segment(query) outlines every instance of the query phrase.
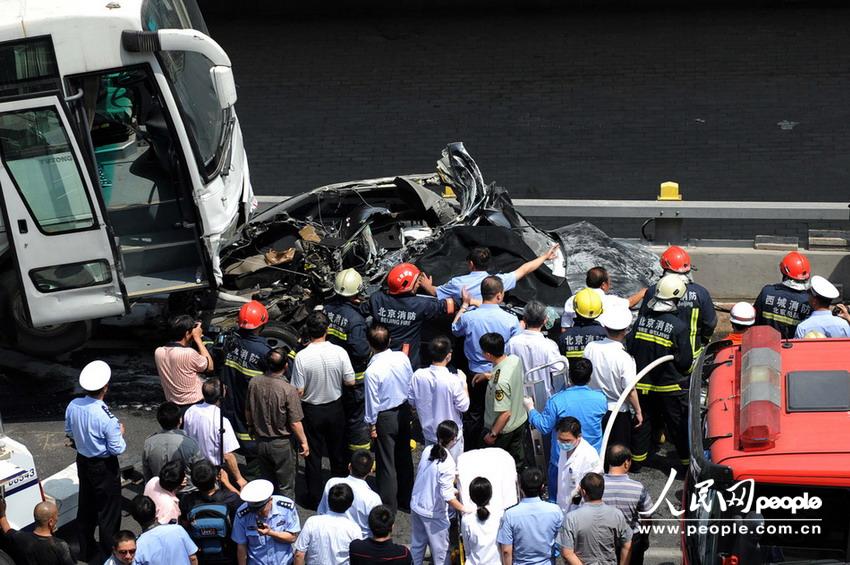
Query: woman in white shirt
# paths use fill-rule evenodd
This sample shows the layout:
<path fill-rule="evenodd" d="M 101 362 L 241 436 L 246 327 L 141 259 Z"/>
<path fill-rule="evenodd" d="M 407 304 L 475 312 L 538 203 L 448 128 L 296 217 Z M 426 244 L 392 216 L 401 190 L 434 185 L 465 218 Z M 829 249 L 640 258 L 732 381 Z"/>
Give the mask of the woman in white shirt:
<path fill-rule="evenodd" d="M 492 497 L 492 486 L 489 480 L 483 477 L 477 477 L 471 481 L 469 488 L 469 499 L 477 505 L 477 512 L 463 515 L 461 522 L 462 534 L 467 563 L 471 565 L 490 565 L 499 563 L 500 557 L 496 539 L 499 528 L 502 510 L 492 513 L 488 507 Z"/>
<path fill-rule="evenodd" d="M 463 506 L 457 498 L 455 489 L 456 465 L 449 452 L 457 439 L 458 427 L 454 421 L 446 420 L 439 424 L 436 431 L 437 443 L 423 451 L 418 468 L 411 499 L 411 525 L 412 529 L 411 550 L 414 565 L 422 565 L 424 558 L 426 545 L 430 547 L 433 565 L 450 565 L 449 544 L 449 530 L 450 524 L 448 510 L 450 506 L 462 514 Z"/>

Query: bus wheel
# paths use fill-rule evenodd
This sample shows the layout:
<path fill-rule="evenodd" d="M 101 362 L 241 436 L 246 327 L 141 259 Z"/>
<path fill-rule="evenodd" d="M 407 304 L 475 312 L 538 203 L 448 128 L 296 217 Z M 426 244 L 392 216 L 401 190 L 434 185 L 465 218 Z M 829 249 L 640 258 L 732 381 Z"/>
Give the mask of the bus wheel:
<path fill-rule="evenodd" d="M 274 322 L 270 322 L 261 330 L 260 335 L 266 339 L 272 348 L 283 347 L 293 350 L 295 350 L 298 343 L 298 334 L 291 326 Z"/>

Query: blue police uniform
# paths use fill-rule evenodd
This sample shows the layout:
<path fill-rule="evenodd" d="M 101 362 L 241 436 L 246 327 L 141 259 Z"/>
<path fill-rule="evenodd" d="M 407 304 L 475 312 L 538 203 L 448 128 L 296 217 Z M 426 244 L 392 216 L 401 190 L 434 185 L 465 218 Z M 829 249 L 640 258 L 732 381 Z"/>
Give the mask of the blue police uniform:
<path fill-rule="evenodd" d="M 420 368 L 420 358 L 419 354 L 423 324 L 428 321 L 437 319 L 444 316 L 453 314 L 455 309 L 454 301 L 450 299 L 446 300 L 410 294 L 392 295 L 385 292 L 376 292 L 361 306 L 361 313 L 366 316 L 371 315 L 375 321 L 384 325 L 389 329 L 390 339 L 390 347 L 396 351 L 404 351 L 409 356 L 413 370 Z"/>
<path fill-rule="evenodd" d="M 756 315 L 755 325 L 768 325 L 778 330 L 784 340 L 794 338 L 796 327 L 811 314 L 811 308 L 808 302 L 808 290 L 795 290 L 782 283 L 778 283 L 764 286 L 754 304 Z"/>
<path fill-rule="evenodd" d="M 438 299 L 453 299 L 458 303 L 462 303 L 462 291 L 465 287 L 470 297 L 476 300 L 481 300 L 481 284 L 483 280 L 492 274 L 485 271 L 473 271 L 467 274 L 456 276 L 436 288 L 436 294 Z M 493 275 L 501 279 L 505 292 L 508 292 L 516 287 L 517 279 L 514 272 L 508 273 L 501 273 Z"/>
<path fill-rule="evenodd" d="M 287 497 L 274 495 L 272 499 L 272 506 L 268 516 L 260 517 L 258 513 L 250 508 L 247 503 L 243 503 L 236 512 L 231 537 L 232 541 L 238 544 L 247 546 L 248 558 L 248 565 L 287 565 L 293 562 L 294 551 L 291 544 L 278 541 L 269 536 L 260 534 L 257 530 L 257 520 L 263 522 L 273 531 L 282 532 L 297 533 L 301 530 L 300 521 L 294 502 Z"/>
<path fill-rule="evenodd" d="M 230 347 L 226 354 L 224 364 L 221 373 L 221 379 L 228 389 L 222 404 L 222 410 L 226 418 L 231 422 L 241 447 L 247 455 L 256 455 L 256 447 L 255 442 L 249 433 L 245 419 L 245 409 L 247 397 L 248 384 L 251 378 L 262 375 L 264 371 L 262 366 L 268 353 L 271 349 L 266 339 L 248 330 L 239 330 L 234 336 Z"/>
<path fill-rule="evenodd" d="M 113 535 L 120 529 L 121 517 L 121 490 L 120 469 L 117 457 L 126 450 L 126 444 L 121 433 L 119 422 L 103 401 L 90 396 L 75 399 L 68 405 L 65 415 L 65 432 L 73 441 L 77 450 L 76 459 L 79 483 L 77 522 L 80 533 L 80 553 L 86 560 L 96 548 L 94 537 L 95 526 L 99 528 L 99 546 L 103 555 L 110 555 Z"/>
<path fill-rule="evenodd" d="M 850 324 L 843 319 L 833 315 L 830 310 L 816 310 L 806 319 L 797 326 L 794 338 L 803 338 L 809 331 L 817 331 L 822 333 L 828 338 L 843 338 L 850 337 Z"/>
<path fill-rule="evenodd" d="M 469 368 L 472 373 L 489 372 L 492 368 L 492 364 L 484 358 L 479 342 L 480 338 L 487 333 L 499 333 L 506 343 L 514 336 L 522 332 L 517 316 L 503 310 L 498 304 L 483 304 L 478 307 L 471 309 L 452 324 L 452 331 L 455 336 L 464 337 L 464 353 L 469 364 Z"/>
<path fill-rule="evenodd" d="M 364 407 L 365 403 L 364 388 L 364 374 L 371 352 L 366 335 L 367 329 L 366 320 L 357 308 L 348 300 L 342 297 L 336 297 L 323 306 L 330 322 L 327 337 L 328 341 L 345 349 L 349 356 L 355 375 L 355 386 L 343 387 L 343 405 L 346 417 L 346 429 L 348 449 L 352 451 L 371 448 L 371 440 L 368 427 L 364 421 Z"/>
<path fill-rule="evenodd" d="M 497 543 L 512 546 L 513 560 L 514 565 L 547 565 L 551 563 L 557 535 L 563 523 L 563 514 L 558 505 L 544 501 L 537 497 L 521 498 L 519 503 L 507 509 L 502 517 L 497 536 Z"/>
<path fill-rule="evenodd" d="M 690 344 L 693 357 L 698 357 L 705 345 L 709 342 L 717 323 L 717 319 L 712 299 L 707 289 L 699 284 L 689 281 L 686 285 L 686 293 L 680 300 L 677 307 L 677 315 L 688 327 Z M 641 315 L 647 313 L 649 301 L 655 297 L 656 285 L 652 285 L 647 291 L 640 310 Z"/>
<path fill-rule="evenodd" d="M 607 398 L 601 391 L 592 389 L 585 385 L 575 385 L 561 391 L 552 396 L 547 402 L 542 413 L 534 409 L 530 410 L 528 415 L 529 421 L 542 435 L 551 434 L 551 445 L 548 468 L 548 492 L 549 500 L 554 502 L 557 498 L 557 482 L 559 451 L 556 428 L 557 422 L 567 416 L 574 416 L 581 423 L 582 437 L 598 451 L 601 447 L 602 435 L 601 422 L 607 410 Z"/>

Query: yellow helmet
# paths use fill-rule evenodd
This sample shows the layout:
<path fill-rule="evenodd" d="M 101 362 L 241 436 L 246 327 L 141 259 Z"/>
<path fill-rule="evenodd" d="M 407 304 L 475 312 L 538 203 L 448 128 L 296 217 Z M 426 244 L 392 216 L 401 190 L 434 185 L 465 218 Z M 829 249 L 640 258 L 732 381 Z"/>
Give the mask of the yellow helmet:
<path fill-rule="evenodd" d="M 808 332 L 802 337 L 805 339 L 822 339 L 827 337 L 823 332 L 816 330 L 812 330 Z"/>
<path fill-rule="evenodd" d="M 576 313 L 580 316 L 587 319 L 594 319 L 600 316 L 602 312 L 602 300 L 598 293 L 594 290 L 589 288 L 585 288 L 578 292 L 574 298 L 574 308 Z"/>

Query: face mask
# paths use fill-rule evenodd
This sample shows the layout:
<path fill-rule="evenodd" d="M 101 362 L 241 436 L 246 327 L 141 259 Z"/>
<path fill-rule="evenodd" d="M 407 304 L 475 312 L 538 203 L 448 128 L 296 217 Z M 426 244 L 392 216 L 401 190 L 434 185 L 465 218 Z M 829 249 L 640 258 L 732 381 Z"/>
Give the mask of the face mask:
<path fill-rule="evenodd" d="M 560 450 L 568 453 L 572 451 L 573 451 L 576 446 L 572 443 L 568 442 L 564 442 L 558 441 L 558 445 Z"/>

